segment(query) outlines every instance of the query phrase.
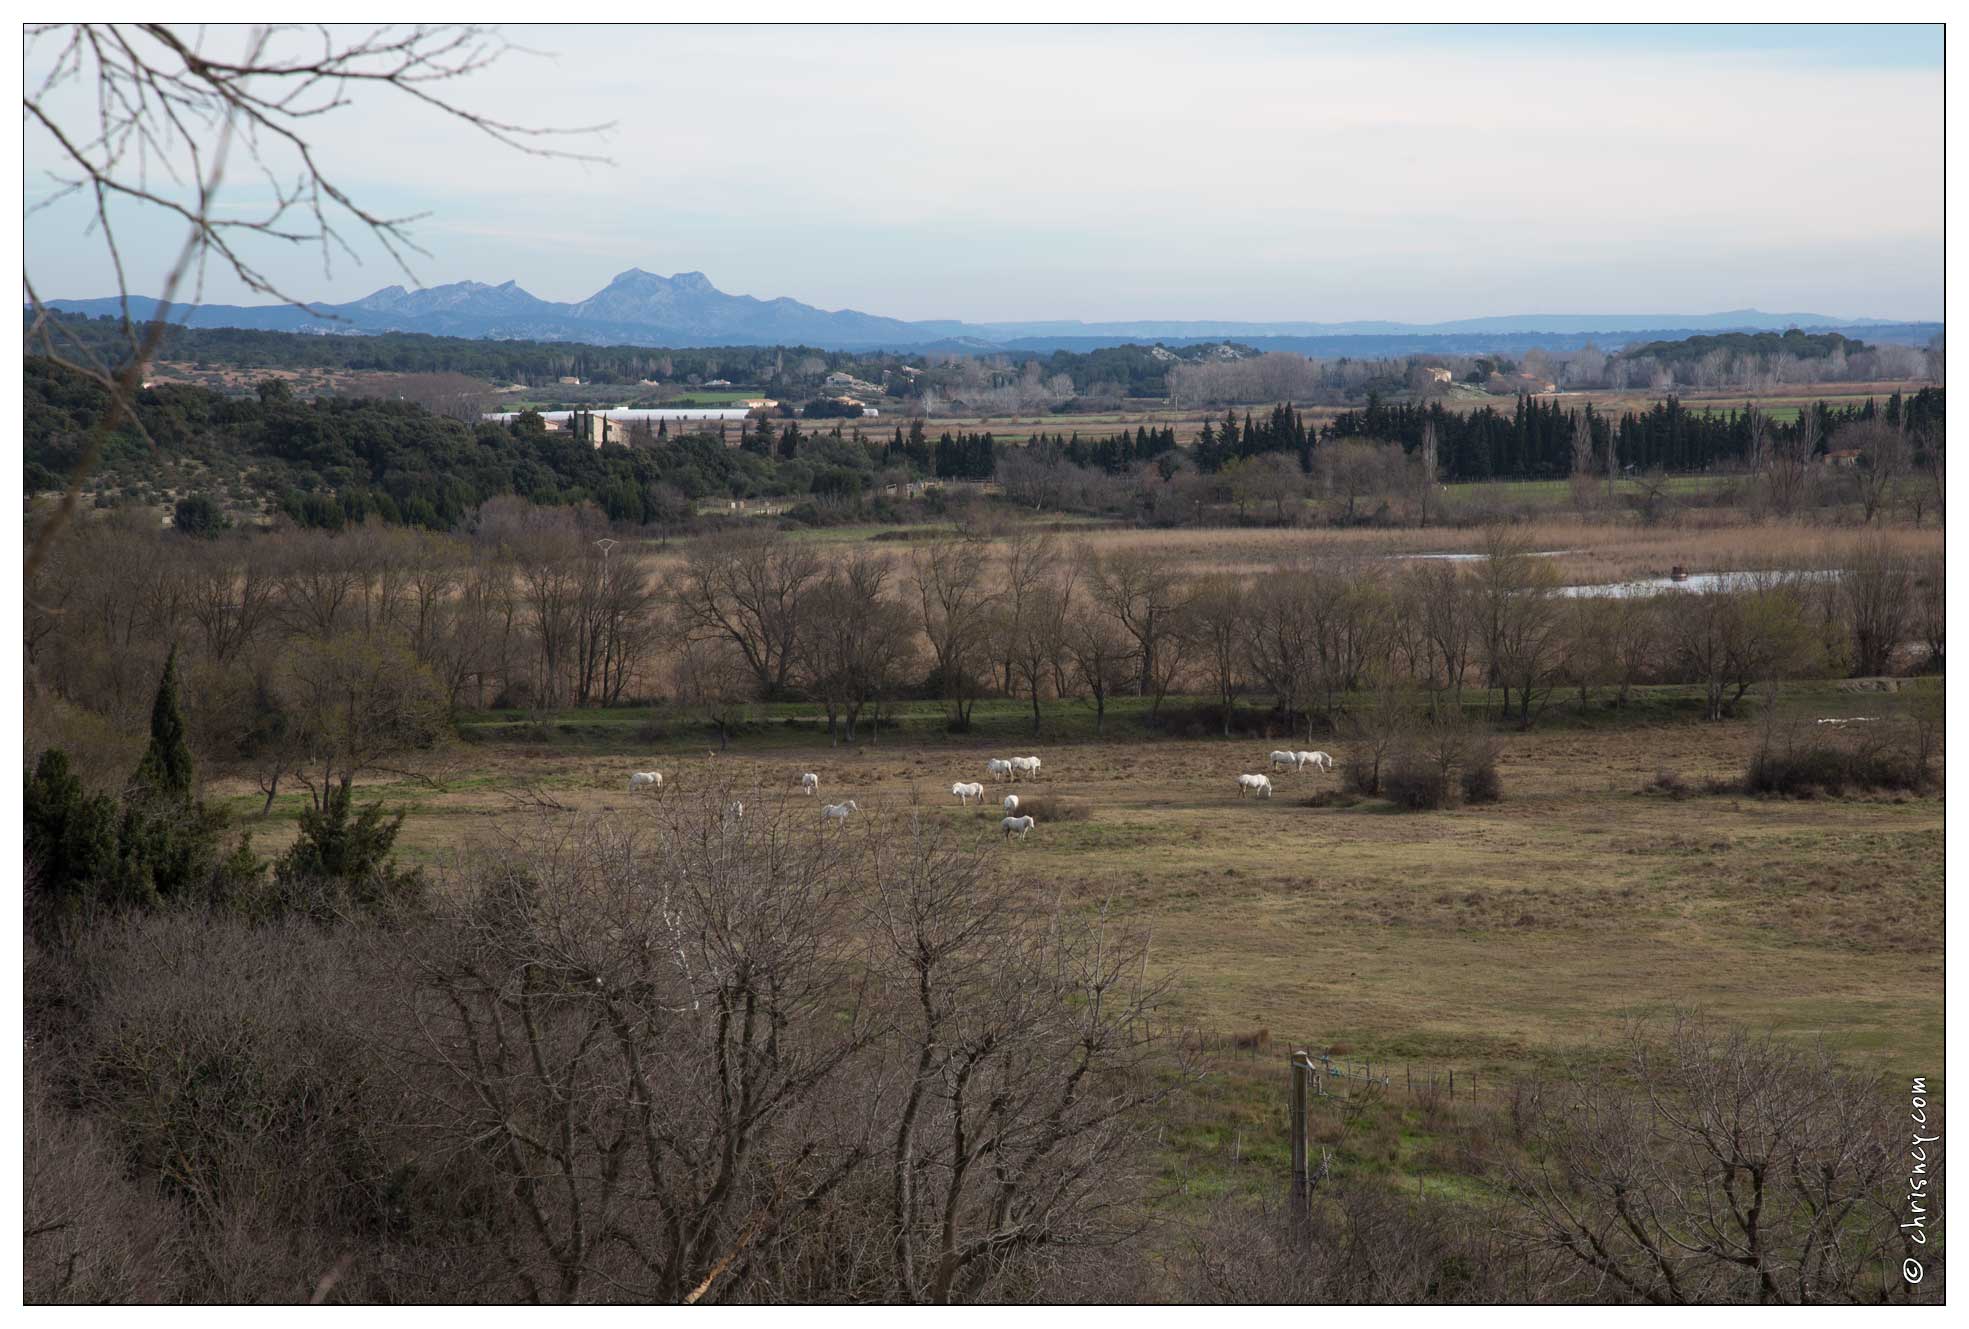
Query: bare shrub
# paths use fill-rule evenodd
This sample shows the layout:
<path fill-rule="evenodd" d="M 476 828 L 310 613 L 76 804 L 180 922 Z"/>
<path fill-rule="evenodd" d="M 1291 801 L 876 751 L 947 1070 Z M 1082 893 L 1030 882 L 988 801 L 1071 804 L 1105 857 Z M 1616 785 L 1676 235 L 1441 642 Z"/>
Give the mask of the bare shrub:
<path fill-rule="evenodd" d="M 1031 815 L 1040 826 L 1052 823 L 1089 821 L 1093 816 L 1093 808 L 1083 801 L 1055 795 L 1028 796 L 1020 794 L 1019 815 Z"/>
<path fill-rule="evenodd" d="M 23 1103 L 22 1203 L 23 1240 L 22 1297 L 27 1304 L 157 1303 L 176 1300 L 181 1294 L 183 1252 L 177 1214 L 141 1180 L 128 1178 L 123 1157 L 98 1126 L 53 1102 L 43 1076 L 30 1067 Z"/>
<path fill-rule="evenodd" d="M 1902 790 L 1921 793 L 1934 783 L 1933 759 L 1937 748 L 1938 726 L 1928 717 L 1919 715 L 1903 720 L 1882 720 L 1843 726 L 1830 735 L 1826 726 L 1806 725 L 1800 720 L 1766 723 L 1746 769 L 1743 784 L 1747 792 L 1809 797 L 1821 794 L 1837 796 L 1851 790 Z"/>
<path fill-rule="evenodd" d="M 1826 1050 L 1680 1018 L 1664 1030 L 1640 1028 L 1628 1040 L 1627 1079 L 1608 1075 L 1603 1066 L 1582 1068 L 1542 1098 L 1529 1131 L 1529 1161 L 1516 1168 L 1510 1195 L 1522 1206 L 1535 1239 L 1566 1255 L 1575 1273 L 1546 1290 L 1563 1297 L 1606 1295 L 1657 1303 L 1841 1303 L 1907 1300 L 1915 1294 L 1899 1275 L 1906 1185 L 1905 1104 L 1892 1102 L 1878 1076 L 1850 1071 Z M 1919 1293 L 1924 1299 L 1937 1289 L 1925 1281 Z"/>
<path fill-rule="evenodd" d="M 1448 805 L 1452 787 L 1441 768 L 1425 760 L 1419 751 L 1407 749 L 1399 753 L 1383 775 L 1381 781 L 1383 794 L 1398 807 L 1412 811 L 1440 809 Z"/>
<path fill-rule="evenodd" d="M 1158 990 L 1140 987 L 1141 948 L 1043 905 L 993 862 L 990 837 L 961 839 L 945 818 L 879 812 L 827 829 L 805 808 L 750 801 L 744 819 L 723 815 L 730 790 L 653 807 L 649 822 L 563 821 L 471 866 L 456 910 L 418 955 L 430 1051 L 454 1076 L 442 1133 L 458 1147 L 481 1147 L 517 1220 L 497 1240 L 521 1294 L 539 1299 L 964 1301 L 1016 1291 L 1041 1263 L 1115 1238 L 1144 1109 L 1170 1092 L 1172 1082 L 1140 1072 L 1145 1049 L 1125 1032 Z"/>
<path fill-rule="evenodd" d="M 1541 1284 L 1551 1257 L 1547 1251 L 1514 1251 L 1511 1237 L 1477 1208 L 1438 1198 L 1399 1193 L 1371 1179 L 1349 1179 L 1326 1182 L 1315 1192 L 1308 1221 L 1297 1234 L 1282 1197 L 1258 1201 L 1226 1196 L 1188 1226 L 1182 1243 L 1167 1260 L 1178 1299 L 1193 1304 L 1382 1304 L 1519 1302 L 1545 1299 Z"/>
<path fill-rule="evenodd" d="M 1692 790 L 1678 771 L 1665 767 L 1657 770 L 1656 774 L 1645 788 L 1646 791 L 1658 792 L 1678 801 L 1690 797 Z"/>
<path fill-rule="evenodd" d="M 83 935 L 63 961 L 81 978 L 86 999 L 47 1019 L 50 1082 L 60 1085 L 77 1128 L 44 1141 L 49 1167 L 70 1170 L 86 1186 L 92 1148 L 107 1149 L 134 1191 L 99 1195 L 94 1241 L 105 1251 L 171 1250 L 174 1266 L 162 1275 L 146 1263 L 131 1264 L 129 1295 L 148 1302 L 172 1296 L 199 1302 L 301 1302 L 346 1259 L 334 1296 L 352 1300 L 452 1300 L 482 1296 L 483 1263 L 470 1249 L 478 1233 L 500 1220 L 482 1207 L 471 1154 L 420 1153 L 413 1099 L 426 1067 L 390 1061 L 398 989 L 363 933 L 302 923 L 254 926 L 225 915 L 179 912 L 120 919 Z M 160 1212 L 170 1216 L 168 1235 L 153 1231 Z"/>
<path fill-rule="evenodd" d="M 1498 754 L 1496 742 L 1486 738 L 1471 743 L 1465 751 L 1459 777 L 1463 801 L 1467 804 L 1485 804 L 1500 801 L 1502 797 L 1502 784 L 1497 763 Z"/>

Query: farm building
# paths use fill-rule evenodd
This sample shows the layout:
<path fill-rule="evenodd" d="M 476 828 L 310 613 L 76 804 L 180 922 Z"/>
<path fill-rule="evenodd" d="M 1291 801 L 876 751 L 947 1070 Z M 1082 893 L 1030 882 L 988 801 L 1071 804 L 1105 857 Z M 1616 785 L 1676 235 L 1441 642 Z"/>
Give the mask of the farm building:
<path fill-rule="evenodd" d="M 724 408 L 660 408 L 638 409 L 622 408 L 580 413 L 592 418 L 590 438 L 598 449 L 604 442 L 627 446 L 629 439 L 628 429 L 632 422 L 645 421 L 654 429 L 659 421 L 666 423 L 671 431 L 679 433 L 708 429 L 714 432 L 721 422 L 743 422 L 750 412 L 741 407 Z M 567 431 L 576 412 L 570 411 L 541 412 L 548 431 Z M 510 423 L 519 412 L 486 412 L 481 419 L 495 423 Z"/>

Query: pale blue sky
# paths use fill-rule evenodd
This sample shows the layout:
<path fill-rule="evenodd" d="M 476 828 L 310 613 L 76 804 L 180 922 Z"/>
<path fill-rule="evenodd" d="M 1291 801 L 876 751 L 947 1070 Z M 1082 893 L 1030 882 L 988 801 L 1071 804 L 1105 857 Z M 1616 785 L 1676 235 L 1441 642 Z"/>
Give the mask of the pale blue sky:
<path fill-rule="evenodd" d="M 379 210 L 432 213 L 415 231 L 430 255 L 413 263 L 422 282 L 515 279 L 542 299 L 579 300 L 624 268 L 704 271 L 721 289 L 912 319 L 1432 319 L 1529 312 L 1700 312 L 1745 307 L 1851 316 L 1940 318 L 1942 290 L 1942 38 L 1939 26 L 1496 27 L 646 27 L 514 28 L 509 37 L 548 56 L 511 55 L 460 94 L 467 104 L 542 126 L 617 122 L 590 146 L 614 166 L 527 160 L 404 103 L 365 99 L 313 125 L 323 160 L 353 194 Z M 101 248 L 69 207 L 27 220 L 28 269 L 43 294 L 80 298 L 114 291 Z M 404 279 L 373 246 L 323 272 L 320 254 L 261 243 L 253 256 L 298 295 L 340 301 Z M 131 218 L 119 234 L 139 291 L 150 291 L 181 236 L 172 225 Z M 28 133 L 28 202 L 47 194 L 45 141 Z M 240 300 L 237 285 L 214 278 L 206 299 Z M 226 194 L 240 208 L 257 197 L 243 176 Z"/>

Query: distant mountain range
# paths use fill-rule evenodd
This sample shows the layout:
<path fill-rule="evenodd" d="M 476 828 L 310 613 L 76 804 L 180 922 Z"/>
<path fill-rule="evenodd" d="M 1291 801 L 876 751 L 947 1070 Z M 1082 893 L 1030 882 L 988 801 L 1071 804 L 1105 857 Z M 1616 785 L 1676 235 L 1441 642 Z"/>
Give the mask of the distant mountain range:
<path fill-rule="evenodd" d="M 496 285 L 466 281 L 417 290 L 391 285 L 350 303 L 311 305 L 312 312 L 287 305 L 174 307 L 172 320 L 187 325 L 355 335 L 400 332 L 481 338 L 661 346 L 800 345 L 843 350 L 944 350 L 961 352 L 1086 350 L 1132 342 L 1162 341 L 1174 344 L 1235 340 L 1271 349 L 1333 354 L 1469 353 L 1521 349 L 1535 343 L 1556 350 L 1596 342 L 1604 347 L 1704 333 L 1812 328 L 1881 340 L 1925 344 L 1943 325 L 1742 310 L 1696 315 L 1514 315 L 1418 324 L 1378 321 L 1335 322 L 1148 321 L 1086 323 L 1075 321 L 968 323 L 952 320 L 906 321 L 850 310 L 826 311 L 788 298 L 764 300 L 721 292 L 699 271 L 665 277 L 632 267 L 587 299 L 571 303 L 540 300 L 511 281 Z M 55 309 L 92 316 L 121 314 L 122 301 L 113 298 L 50 300 Z M 148 319 L 157 302 L 133 296 L 131 314 Z"/>

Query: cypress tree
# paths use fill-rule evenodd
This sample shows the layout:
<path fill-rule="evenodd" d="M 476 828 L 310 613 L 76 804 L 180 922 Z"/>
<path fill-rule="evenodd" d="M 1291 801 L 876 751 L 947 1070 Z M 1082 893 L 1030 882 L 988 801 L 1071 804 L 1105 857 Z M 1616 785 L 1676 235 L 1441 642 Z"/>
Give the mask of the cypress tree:
<path fill-rule="evenodd" d="M 186 735 L 186 725 L 178 699 L 178 681 L 175 645 L 169 653 L 153 704 L 149 743 L 133 778 L 134 783 L 155 794 L 181 799 L 190 799 L 196 773 Z"/>

